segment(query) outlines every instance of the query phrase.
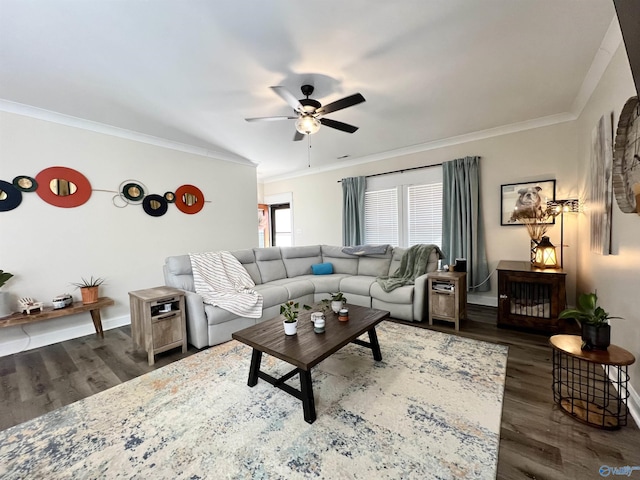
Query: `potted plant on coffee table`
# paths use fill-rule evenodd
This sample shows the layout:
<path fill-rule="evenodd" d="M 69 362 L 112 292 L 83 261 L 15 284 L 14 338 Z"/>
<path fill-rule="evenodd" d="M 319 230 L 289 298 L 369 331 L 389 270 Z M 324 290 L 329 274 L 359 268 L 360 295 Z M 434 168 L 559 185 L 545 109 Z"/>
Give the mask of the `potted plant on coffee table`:
<path fill-rule="evenodd" d="M 338 292 L 334 293 L 330 293 L 331 297 L 331 309 L 337 314 L 343 307 L 343 306 L 347 301 L 347 299 L 342 292 Z"/>
<path fill-rule="evenodd" d="M 623 318 L 621 317 L 613 317 L 601 307 L 597 305 L 597 297 L 596 293 L 584 293 L 579 296 L 577 308 L 571 308 L 563 310 L 560 314 L 558 318 L 572 318 L 578 321 L 581 326 L 582 350 L 606 350 L 610 344 L 610 327 L 609 320 Z"/>
<path fill-rule="evenodd" d="M 298 319 L 300 305 L 299 302 L 289 301 L 280 306 L 280 314 L 284 316 L 283 324 L 286 335 L 296 335 L 297 331 Z M 310 310 L 311 306 L 306 305 L 301 306 L 306 310 Z"/>
<path fill-rule="evenodd" d="M 10 296 L 9 292 L 0 291 L 0 317 L 4 317 L 10 315 L 12 312 L 10 305 Z M 0 288 L 14 275 L 10 273 L 0 270 Z"/>
<path fill-rule="evenodd" d="M 99 296 L 98 292 L 100 284 L 101 286 L 104 282 L 104 279 L 100 278 L 94 278 L 92 275 L 89 280 L 88 280 L 83 277 L 81 282 L 73 283 L 71 284 L 80 289 L 82 297 L 82 303 L 85 304 L 97 303 Z"/>

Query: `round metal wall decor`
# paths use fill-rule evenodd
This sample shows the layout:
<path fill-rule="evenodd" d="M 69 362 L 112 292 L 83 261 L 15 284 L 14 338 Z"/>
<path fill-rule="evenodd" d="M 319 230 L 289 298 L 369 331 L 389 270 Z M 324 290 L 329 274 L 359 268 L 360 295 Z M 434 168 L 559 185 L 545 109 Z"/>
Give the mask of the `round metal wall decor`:
<path fill-rule="evenodd" d="M 177 189 L 175 195 L 175 203 L 178 209 L 184 213 L 189 214 L 194 214 L 199 212 L 204 207 L 204 194 L 195 186 L 186 184 Z"/>
<path fill-rule="evenodd" d="M 145 187 L 140 183 L 133 181 L 126 181 L 120 188 L 121 193 L 129 202 L 134 203 L 141 203 L 145 195 Z"/>
<path fill-rule="evenodd" d="M 158 217 L 164 215 L 167 211 L 168 205 L 164 197 L 156 194 L 152 194 L 146 196 L 143 201 L 142 205 L 144 210 L 147 214 L 151 216 Z"/>
<path fill-rule="evenodd" d="M 169 203 L 175 203 L 175 193 L 169 191 L 164 194 L 164 199 Z"/>
<path fill-rule="evenodd" d="M 14 185 L 5 181 L 0 180 L 0 212 L 9 211 L 14 209 L 19 206 L 22 200 L 22 195 L 21 191 L 17 189 Z"/>
<path fill-rule="evenodd" d="M 70 208 L 77 207 L 87 202 L 90 197 L 92 192 L 91 185 L 87 178 L 81 173 L 71 168 L 55 166 L 45 169 L 36 175 L 36 181 L 41 187 L 35 190 L 42 200 L 54 206 L 65 208 Z M 57 182 L 73 187 L 67 192 L 63 192 L 55 193 L 51 188 L 47 188 Z"/>
<path fill-rule="evenodd" d="M 36 190 L 38 186 L 37 182 L 33 177 L 25 176 L 21 175 L 14 178 L 13 183 L 14 186 L 21 191 L 26 192 L 32 192 Z"/>
<path fill-rule="evenodd" d="M 625 213 L 637 213 L 639 206 L 637 200 L 640 196 L 640 105 L 638 97 L 631 97 L 624 106 L 619 118 L 615 140 L 612 176 L 615 197 L 621 211 Z"/>

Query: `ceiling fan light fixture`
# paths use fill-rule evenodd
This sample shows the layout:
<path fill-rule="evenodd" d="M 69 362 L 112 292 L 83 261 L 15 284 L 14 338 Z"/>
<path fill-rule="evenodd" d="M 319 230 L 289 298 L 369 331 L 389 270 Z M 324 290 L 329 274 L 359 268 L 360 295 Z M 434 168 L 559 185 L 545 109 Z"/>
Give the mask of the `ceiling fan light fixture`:
<path fill-rule="evenodd" d="M 296 120 L 295 125 L 296 129 L 299 133 L 304 134 L 310 135 L 318 132 L 322 123 L 316 118 L 310 115 L 302 115 Z"/>

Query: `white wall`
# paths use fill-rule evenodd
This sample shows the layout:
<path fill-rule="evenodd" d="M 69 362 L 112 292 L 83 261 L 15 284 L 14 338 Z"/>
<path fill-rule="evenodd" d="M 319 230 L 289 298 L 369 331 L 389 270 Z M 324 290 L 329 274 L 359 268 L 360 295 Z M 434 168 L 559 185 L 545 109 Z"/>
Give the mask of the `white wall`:
<path fill-rule="evenodd" d="M 592 253 L 590 249 L 589 220 L 586 215 L 581 217 L 578 228 L 580 232 L 578 274 L 578 292 L 597 291 L 599 303 L 613 315 L 625 317 L 623 320 L 612 320 L 612 342 L 629 350 L 636 357 L 636 363 L 630 367 L 631 383 L 636 393 L 640 393 L 640 304 L 638 297 L 640 290 L 640 216 L 636 214 L 623 214 L 613 199 L 612 233 L 612 255 L 605 256 Z M 577 121 L 578 135 L 578 168 L 581 187 L 583 192 L 588 192 L 591 143 L 591 134 L 599 118 L 603 115 L 614 113 L 614 133 L 622 108 L 628 99 L 636 94 L 625 50 L 622 45 L 616 53 L 593 95 Z"/>
<path fill-rule="evenodd" d="M 162 266 L 166 256 L 201 251 L 257 247 L 257 187 L 255 167 L 222 161 L 19 115 L 0 112 L 0 179 L 10 182 L 18 175 L 36 176 L 43 169 L 52 166 L 65 166 L 77 170 L 86 176 L 94 189 L 117 190 L 123 180 L 134 179 L 143 183 L 151 193 L 163 194 L 185 184 L 193 184 L 202 191 L 207 202 L 199 214 L 185 215 L 172 204 L 164 216 L 155 218 L 146 214 L 139 204 L 117 209 L 112 202 L 113 193 L 93 191 L 88 203 L 76 208 L 59 208 L 47 204 L 35 193 L 23 193 L 23 203 L 14 210 L 0 213 L 0 268 L 16 275 L 2 288 L 17 297 L 28 296 L 48 303 L 56 295 L 69 292 L 79 301 L 80 293 L 69 284 L 91 275 L 107 278 L 100 295 L 115 298 L 115 306 L 104 309 L 101 317 L 106 328 L 129 323 L 128 292 L 164 284 Z M 23 330 L 34 338 L 29 339 L 20 327 L 0 328 L 0 356 L 93 332 L 93 327 L 89 314 L 85 314 L 28 325 Z"/>
<path fill-rule="evenodd" d="M 529 237 L 524 226 L 500 226 L 500 185 L 548 179 L 557 179 L 557 198 L 565 198 L 577 195 L 575 121 L 560 124 L 507 134 L 366 164 L 351 166 L 338 170 L 285 180 L 271 182 L 264 185 L 264 196 L 285 192 L 292 192 L 295 206 L 296 245 L 320 243 L 340 245 L 342 241 L 341 233 L 342 189 L 338 180 L 345 177 L 377 173 L 425 165 L 430 165 L 470 155 L 481 155 L 481 199 L 488 243 L 487 254 L 490 269 L 494 269 L 500 260 L 529 260 Z M 565 269 L 568 273 L 567 284 L 571 299 L 575 288 L 576 218 L 565 217 L 565 244 L 570 245 L 565 251 Z M 492 305 L 497 305 L 497 274 L 491 280 L 492 291 L 470 297 L 471 302 Z M 550 228 L 548 234 L 556 245 L 560 244 L 560 230 L 558 225 Z"/>

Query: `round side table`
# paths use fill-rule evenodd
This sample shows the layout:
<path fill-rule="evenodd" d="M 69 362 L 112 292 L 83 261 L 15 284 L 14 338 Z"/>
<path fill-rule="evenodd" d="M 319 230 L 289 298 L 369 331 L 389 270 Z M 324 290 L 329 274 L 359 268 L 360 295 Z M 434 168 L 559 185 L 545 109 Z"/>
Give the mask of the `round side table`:
<path fill-rule="evenodd" d="M 604 429 L 616 429 L 627 424 L 628 411 L 626 403 L 629 396 L 628 385 L 628 365 L 635 363 L 635 358 L 630 352 L 616 345 L 610 345 L 606 351 L 602 350 L 582 351 L 581 346 L 581 337 L 574 335 L 555 335 L 550 338 L 550 343 L 553 349 L 553 386 L 554 400 L 566 414 L 588 425 Z"/>

